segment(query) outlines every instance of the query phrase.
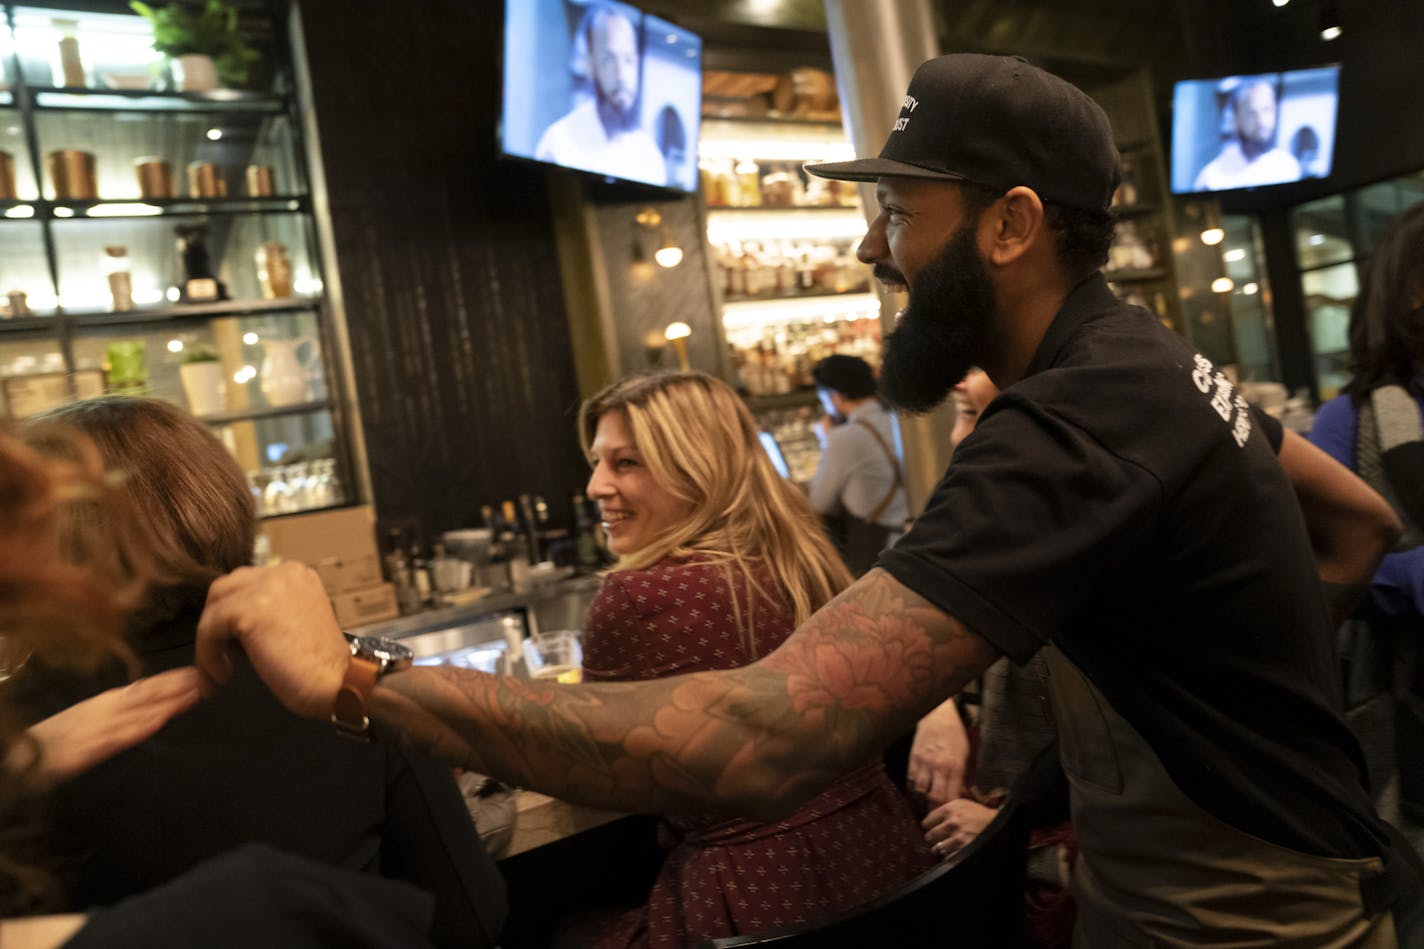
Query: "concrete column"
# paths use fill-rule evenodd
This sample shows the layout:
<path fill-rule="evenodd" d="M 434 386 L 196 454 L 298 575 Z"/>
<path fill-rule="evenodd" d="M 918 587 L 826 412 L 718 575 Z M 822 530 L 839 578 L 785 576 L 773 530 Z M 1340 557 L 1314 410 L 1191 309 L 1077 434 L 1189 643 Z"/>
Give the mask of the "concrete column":
<path fill-rule="evenodd" d="M 858 157 L 878 155 L 897 116 L 909 81 L 919 64 L 940 54 L 936 25 L 930 0 L 825 0 L 826 19 L 842 110 Z M 953 405 L 949 403 L 922 417 L 900 415 L 904 470 L 911 516 L 917 516 L 946 469 L 951 451 L 949 437 L 953 424 Z M 894 314 L 904 302 L 881 288 L 882 330 L 893 330 Z M 873 185 L 862 185 L 861 194 L 868 221 L 877 213 Z"/>

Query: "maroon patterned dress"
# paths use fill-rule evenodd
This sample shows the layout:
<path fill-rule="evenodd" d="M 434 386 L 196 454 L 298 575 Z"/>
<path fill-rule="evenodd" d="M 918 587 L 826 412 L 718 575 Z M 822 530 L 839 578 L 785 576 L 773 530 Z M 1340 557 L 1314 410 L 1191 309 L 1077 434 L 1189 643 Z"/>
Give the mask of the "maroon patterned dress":
<path fill-rule="evenodd" d="M 782 927 L 821 918 L 874 899 L 931 866 L 934 861 L 906 802 L 888 779 L 878 758 L 849 774 L 781 822 L 765 824 L 717 815 L 682 815 L 665 819 L 662 826 L 667 857 L 645 906 L 601 925 L 595 945 L 602 949 L 633 946 L 672 949 L 708 939 Z M 609 681 L 658 678 L 693 671 L 740 667 L 775 649 L 792 631 L 790 604 L 757 598 L 751 608 L 757 640 L 753 654 L 745 648 L 738 633 L 725 571 L 714 565 L 670 558 L 646 569 L 610 573 L 592 603 L 583 635 L 584 679 Z"/>

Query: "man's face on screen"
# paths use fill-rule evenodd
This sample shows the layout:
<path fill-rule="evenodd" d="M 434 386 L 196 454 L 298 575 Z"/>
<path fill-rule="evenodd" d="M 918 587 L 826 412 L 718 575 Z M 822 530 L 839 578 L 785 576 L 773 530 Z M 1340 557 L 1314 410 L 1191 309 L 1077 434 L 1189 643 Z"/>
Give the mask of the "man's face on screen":
<path fill-rule="evenodd" d="M 632 110 L 637 101 L 639 80 L 639 56 L 637 36 L 632 24 L 624 17 L 615 14 L 605 17 L 594 32 L 591 53 L 594 79 L 598 98 L 615 110 L 626 112 Z"/>

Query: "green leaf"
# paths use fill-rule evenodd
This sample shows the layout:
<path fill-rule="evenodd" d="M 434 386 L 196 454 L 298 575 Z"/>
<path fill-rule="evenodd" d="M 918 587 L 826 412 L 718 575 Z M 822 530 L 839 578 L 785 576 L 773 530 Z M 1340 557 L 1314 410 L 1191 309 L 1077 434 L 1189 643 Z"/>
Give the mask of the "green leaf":
<path fill-rule="evenodd" d="M 251 65 L 260 59 L 260 54 L 245 41 L 238 29 L 238 16 L 235 7 L 223 0 L 208 0 L 198 13 L 175 2 L 156 9 L 141 0 L 131 0 L 130 8 L 148 20 L 153 31 L 153 49 L 169 58 L 189 54 L 202 54 L 212 57 L 220 77 L 225 84 L 239 87 L 246 82 Z"/>

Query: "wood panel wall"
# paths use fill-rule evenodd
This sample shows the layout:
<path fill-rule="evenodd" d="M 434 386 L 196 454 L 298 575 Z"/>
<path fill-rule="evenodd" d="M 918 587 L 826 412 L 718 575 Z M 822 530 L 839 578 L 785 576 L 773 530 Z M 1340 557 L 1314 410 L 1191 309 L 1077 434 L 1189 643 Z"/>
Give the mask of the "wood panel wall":
<path fill-rule="evenodd" d="M 408 527 L 430 538 L 443 530 L 473 523 L 480 506 L 525 492 L 546 496 L 559 517 L 586 477 L 573 429 L 578 397 L 544 168 L 497 159 L 501 17 L 495 0 L 420 0 L 414 3 L 302 0 L 299 4 L 353 360 L 355 387 L 369 459 L 372 490 L 382 528 Z"/>

